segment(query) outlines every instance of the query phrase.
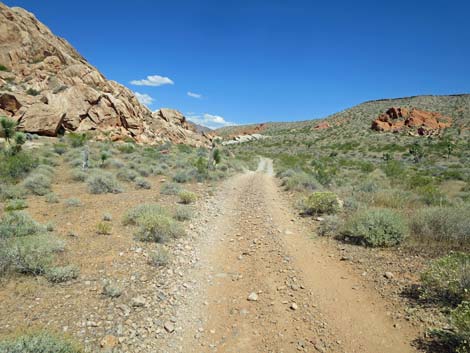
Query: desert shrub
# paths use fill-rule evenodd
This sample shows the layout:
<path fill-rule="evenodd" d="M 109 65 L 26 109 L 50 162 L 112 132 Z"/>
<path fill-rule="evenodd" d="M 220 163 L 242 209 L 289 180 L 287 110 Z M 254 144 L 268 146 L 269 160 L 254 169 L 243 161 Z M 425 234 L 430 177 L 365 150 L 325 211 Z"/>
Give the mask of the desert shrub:
<path fill-rule="evenodd" d="M 71 265 L 60 267 L 51 267 L 45 271 L 45 276 L 48 281 L 52 283 L 61 283 L 69 281 L 78 278 L 80 272 L 78 267 Z"/>
<path fill-rule="evenodd" d="M 148 177 L 151 173 L 151 169 L 150 168 L 146 168 L 140 167 L 136 169 L 138 170 L 137 171 L 140 175 L 140 176 L 144 177 Z"/>
<path fill-rule="evenodd" d="M 181 190 L 181 186 L 177 184 L 168 182 L 166 182 L 161 186 L 160 193 L 166 195 L 177 195 Z"/>
<path fill-rule="evenodd" d="M 0 238 L 0 274 L 11 271 L 27 274 L 38 275 L 44 273 L 52 264 L 54 257 L 54 253 L 63 250 L 65 244 L 50 234 L 44 233 L 11 238 Z"/>
<path fill-rule="evenodd" d="M 58 203 L 59 201 L 59 199 L 57 195 L 53 193 L 48 193 L 50 194 L 45 195 L 46 202 L 49 203 Z"/>
<path fill-rule="evenodd" d="M 5 66 L 1 64 L 0 65 L 0 71 L 6 71 L 6 72 L 10 70 Z"/>
<path fill-rule="evenodd" d="M 123 222 L 125 224 L 134 224 L 138 226 L 138 230 L 135 234 L 136 238 L 143 241 L 158 242 L 164 242 L 172 238 L 176 238 L 184 235 L 184 231 L 179 224 L 175 223 L 173 219 L 169 216 L 165 210 L 158 205 L 150 204 L 145 205 L 141 205 L 129 211 L 125 216 Z"/>
<path fill-rule="evenodd" d="M 175 209 L 174 218 L 179 221 L 184 221 L 189 220 L 193 217 L 193 213 L 189 206 L 180 206 Z"/>
<path fill-rule="evenodd" d="M 6 202 L 4 209 L 6 211 L 12 211 L 21 210 L 27 208 L 28 206 L 26 201 L 22 199 L 11 199 Z"/>
<path fill-rule="evenodd" d="M 180 200 L 181 203 L 185 204 L 189 204 L 195 202 L 197 199 L 197 195 L 194 193 L 190 191 L 185 190 L 181 190 L 178 194 L 178 196 Z"/>
<path fill-rule="evenodd" d="M 125 153 L 128 154 L 133 153 L 136 149 L 135 145 L 132 143 L 125 143 L 123 144 L 119 144 L 117 147 L 117 148 L 121 153 Z"/>
<path fill-rule="evenodd" d="M 375 247 L 384 247 L 398 245 L 404 240 L 408 233 L 408 228 L 404 217 L 399 213 L 393 210 L 389 209 L 374 208 L 359 211 L 351 216 L 346 223 L 342 233 L 347 236 L 355 239 L 365 245 Z"/>
<path fill-rule="evenodd" d="M 321 221 L 318 227 L 317 231 L 319 236 L 333 237 L 338 236 L 341 232 L 344 222 L 341 218 L 336 215 L 328 215 L 326 216 L 325 216 L 323 221 Z"/>
<path fill-rule="evenodd" d="M 465 301 L 460 303 L 458 307 L 452 311 L 451 316 L 451 322 L 458 340 L 460 343 L 457 349 L 457 353 L 466 353 L 470 352 L 470 301 Z"/>
<path fill-rule="evenodd" d="M 138 177 L 138 173 L 131 169 L 126 168 L 119 170 L 117 174 L 116 174 L 118 179 L 125 181 L 133 181 Z"/>
<path fill-rule="evenodd" d="M 3 181 L 16 181 L 24 177 L 37 166 L 38 162 L 36 158 L 30 153 L 25 151 L 22 151 L 18 153 L 13 155 L 4 153 L 0 153 L 0 179 Z"/>
<path fill-rule="evenodd" d="M 141 177 L 135 179 L 135 187 L 138 189 L 150 189 L 151 187 L 151 186 L 150 182 L 143 178 L 139 178 Z"/>
<path fill-rule="evenodd" d="M 60 155 L 63 155 L 67 150 L 67 145 L 64 143 L 55 143 L 53 146 L 53 148 L 54 152 Z"/>
<path fill-rule="evenodd" d="M 333 214 L 337 213 L 340 209 L 340 204 L 337 195 L 331 192 L 314 192 L 304 200 L 304 212 L 308 214 Z"/>
<path fill-rule="evenodd" d="M 107 213 L 103 214 L 102 220 L 105 221 L 109 222 L 112 221 L 112 215 L 110 213 Z"/>
<path fill-rule="evenodd" d="M 119 193 L 123 191 L 119 184 L 113 175 L 109 173 L 100 171 L 101 172 L 96 172 L 87 178 L 86 182 L 88 187 L 89 192 L 93 194 L 114 193 Z"/>
<path fill-rule="evenodd" d="M 104 284 L 102 291 L 102 294 L 110 298 L 117 298 L 121 296 L 123 291 L 121 287 L 111 281 L 107 280 Z"/>
<path fill-rule="evenodd" d="M 463 300 L 470 300 L 470 294 L 469 290 L 470 286 L 470 255 L 463 253 L 455 253 L 433 260 L 428 267 L 421 275 L 422 284 L 424 291 L 423 296 L 427 298 L 438 298 L 453 303 L 458 303 Z"/>
<path fill-rule="evenodd" d="M 448 202 L 446 195 L 441 192 L 438 187 L 432 184 L 430 184 L 420 187 L 415 190 L 419 196 L 419 200 L 425 204 L 430 206 L 433 205 L 437 205 L 441 206 L 447 204 Z"/>
<path fill-rule="evenodd" d="M 321 188 L 320 184 L 313 175 L 303 172 L 294 172 L 292 174 L 285 172 L 284 175 L 291 175 L 283 178 L 282 184 L 286 190 L 301 191 L 307 190 L 312 191 Z"/>
<path fill-rule="evenodd" d="M 65 204 L 70 207 L 78 207 L 82 205 L 81 201 L 79 199 L 75 198 L 71 198 L 66 200 L 65 199 Z"/>
<path fill-rule="evenodd" d="M 371 195 L 371 204 L 376 207 L 390 208 L 399 209 L 405 208 L 411 199 L 411 194 L 405 191 L 397 189 L 385 189 L 376 192 Z"/>
<path fill-rule="evenodd" d="M 88 138 L 86 134 L 82 133 L 75 133 L 71 132 L 66 135 L 66 139 L 67 141 L 72 147 L 76 148 L 84 146 Z"/>
<path fill-rule="evenodd" d="M 140 223 L 140 219 L 156 214 L 160 214 L 167 215 L 167 211 L 161 206 L 157 204 L 141 204 L 127 211 L 124 216 L 122 221 L 124 225 L 136 225 Z"/>
<path fill-rule="evenodd" d="M 470 207 L 426 207 L 418 210 L 412 214 L 410 221 L 410 229 L 412 235 L 421 241 L 434 241 L 459 245 L 466 245 L 470 244 Z"/>
<path fill-rule="evenodd" d="M 179 171 L 173 175 L 173 181 L 177 182 L 178 183 L 185 183 L 190 181 L 191 179 L 191 177 L 187 171 Z"/>
<path fill-rule="evenodd" d="M 81 169 L 76 168 L 71 171 L 71 179 L 74 181 L 80 182 L 84 182 L 88 176 L 88 174 L 84 171 Z M 78 161 L 78 165 L 81 165 L 82 161 Z"/>
<path fill-rule="evenodd" d="M 103 235 L 107 235 L 111 234 L 112 229 L 112 225 L 109 223 L 103 222 L 99 222 L 96 227 L 96 230 L 98 234 Z"/>
<path fill-rule="evenodd" d="M 25 189 L 21 186 L 20 185 L 0 184 L 0 200 L 22 199 L 25 197 L 26 193 Z"/>
<path fill-rule="evenodd" d="M 168 264 L 170 260 L 169 252 L 164 248 L 160 247 L 150 254 L 149 259 L 149 264 L 154 265 L 152 266 L 160 267 L 168 265 Z"/>
<path fill-rule="evenodd" d="M 32 96 L 36 96 L 40 94 L 40 91 L 33 88 L 28 88 L 26 91 L 27 94 Z"/>
<path fill-rule="evenodd" d="M 15 212 L 9 212 L 3 215 L 3 216 L 0 220 L 0 238 L 7 239 L 5 238 L 21 237 L 25 236 L 34 235 L 45 231 L 45 228 L 34 220 L 31 217 L 27 212 L 21 211 Z"/>
<path fill-rule="evenodd" d="M 43 196 L 50 192 L 51 184 L 51 178 L 43 174 L 36 174 L 36 173 L 27 177 L 23 182 L 23 186 L 29 191 L 33 194 Z"/>
<path fill-rule="evenodd" d="M 0 341 L 0 352 L 3 353 L 82 353 L 83 351 L 78 345 L 66 339 L 47 332 L 38 332 L 34 333 L 22 334 L 20 335 L 4 339 Z"/>

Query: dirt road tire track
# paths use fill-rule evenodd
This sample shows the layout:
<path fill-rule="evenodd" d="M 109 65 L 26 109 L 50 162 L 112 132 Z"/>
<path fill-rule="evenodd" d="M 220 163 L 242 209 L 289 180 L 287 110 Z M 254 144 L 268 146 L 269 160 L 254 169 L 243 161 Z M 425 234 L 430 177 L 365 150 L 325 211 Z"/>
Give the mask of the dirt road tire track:
<path fill-rule="evenodd" d="M 199 224 L 199 232 L 206 232 L 205 242 L 201 243 L 199 249 L 199 264 L 187 275 L 195 285 L 185 308 L 180 314 L 179 322 L 183 322 L 177 342 L 172 345 L 183 352 L 317 352 L 402 353 L 415 352 L 410 343 L 417 333 L 403 322 L 398 329 L 389 317 L 384 300 L 344 263 L 330 257 L 327 247 L 309 237 L 313 232 L 296 219 L 272 175 L 272 161 L 263 158 L 257 171 L 239 175 L 226 182 L 207 211 L 205 217 Z M 256 293 L 257 299 L 250 302 L 248 295 Z"/>

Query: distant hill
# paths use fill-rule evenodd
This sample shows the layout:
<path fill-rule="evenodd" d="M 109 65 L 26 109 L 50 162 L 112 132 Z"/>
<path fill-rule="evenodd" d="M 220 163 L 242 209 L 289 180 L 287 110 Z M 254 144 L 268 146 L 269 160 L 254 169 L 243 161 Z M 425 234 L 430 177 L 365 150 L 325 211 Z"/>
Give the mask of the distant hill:
<path fill-rule="evenodd" d="M 399 98 L 374 100 L 368 101 L 321 119 L 295 122 L 268 122 L 264 124 L 263 134 L 273 135 L 280 134 L 286 134 L 297 131 L 306 131 L 313 128 L 323 123 L 333 126 L 343 125 L 344 128 L 350 127 L 356 129 L 369 129 L 373 120 L 390 108 L 396 106 L 408 108 L 415 108 L 438 113 L 451 117 L 454 122 L 453 128 L 470 129 L 470 94 L 460 94 L 456 95 L 428 95 Z M 259 124 L 226 127 L 216 130 L 217 135 L 224 136 L 239 134 L 244 134 L 245 131 L 249 131 Z"/>

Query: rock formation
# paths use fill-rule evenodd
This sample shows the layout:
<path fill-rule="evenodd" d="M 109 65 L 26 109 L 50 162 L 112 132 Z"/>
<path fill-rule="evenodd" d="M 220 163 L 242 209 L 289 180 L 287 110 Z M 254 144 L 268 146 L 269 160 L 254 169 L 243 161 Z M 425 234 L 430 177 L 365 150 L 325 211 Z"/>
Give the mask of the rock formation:
<path fill-rule="evenodd" d="M 9 8 L 0 2 L 0 115 L 11 117 L 19 122 L 19 128 L 23 131 L 42 135 L 53 136 L 69 131 L 94 131 L 105 134 L 115 141 L 129 137 L 143 143 L 160 143 L 166 141 L 196 145 L 204 145 L 208 143 L 208 139 L 189 128 L 183 115 L 175 110 L 165 109 L 153 113 L 138 101 L 133 92 L 116 82 L 108 80 L 95 68 L 88 63 L 67 41 L 56 36 L 32 14 L 21 8 Z"/>
<path fill-rule="evenodd" d="M 410 109 L 398 107 L 392 107 L 372 122 L 371 128 L 377 131 L 390 132 L 399 132 L 407 129 L 411 134 L 428 135 L 438 134 L 443 129 L 450 127 L 452 124 L 452 118 L 443 116 L 439 113 L 420 110 L 414 108 Z"/>

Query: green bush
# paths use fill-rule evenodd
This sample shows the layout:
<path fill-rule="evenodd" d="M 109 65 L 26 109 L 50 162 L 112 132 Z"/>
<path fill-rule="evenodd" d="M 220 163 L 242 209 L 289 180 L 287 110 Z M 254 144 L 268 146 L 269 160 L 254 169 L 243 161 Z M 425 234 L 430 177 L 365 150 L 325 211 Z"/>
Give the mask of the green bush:
<path fill-rule="evenodd" d="M 84 182 L 88 176 L 88 174 L 84 171 L 81 169 L 80 169 L 76 168 L 78 169 L 73 169 L 71 172 L 71 179 L 74 181 L 80 182 Z M 81 163 L 80 161 L 79 164 Z"/>
<path fill-rule="evenodd" d="M 64 243 L 50 234 L 43 233 L 7 239 L 0 239 L 0 275 L 10 271 L 27 274 L 38 275 L 42 274 L 52 265 L 54 258 L 54 254 L 64 249 Z"/>
<path fill-rule="evenodd" d="M 103 222 L 99 222 L 96 227 L 97 233 L 97 234 L 104 235 L 110 235 L 112 230 L 112 225 L 109 223 Z"/>
<path fill-rule="evenodd" d="M 47 194 L 50 192 L 51 184 L 51 178 L 43 174 L 36 173 L 29 176 L 24 180 L 23 185 L 25 188 L 33 194 L 42 196 Z"/>
<path fill-rule="evenodd" d="M 12 211 L 21 210 L 27 208 L 28 206 L 25 200 L 21 199 L 12 199 L 8 201 L 7 201 L 4 208 L 5 211 Z"/>
<path fill-rule="evenodd" d="M 24 151 L 18 153 L 13 155 L 2 153 L 0 153 L 0 179 L 3 181 L 17 181 L 25 176 L 38 165 L 37 159 L 33 157 L 31 153 Z"/>
<path fill-rule="evenodd" d="M 123 291 L 121 287 L 114 283 L 108 280 L 106 281 L 105 281 L 102 292 L 102 294 L 110 298 L 117 298 L 121 296 Z"/>
<path fill-rule="evenodd" d="M 151 185 L 150 182 L 143 178 L 138 177 L 138 178 L 135 179 L 135 187 L 138 189 L 151 189 Z"/>
<path fill-rule="evenodd" d="M 131 209 L 126 212 L 123 218 L 123 225 L 135 225 L 139 224 L 140 219 L 156 214 L 160 214 L 167 215 L 167 211 L 161 206 L 157 204 L 141 204 Z"/>
<path fill-rule="evenodd" d="M 117 178 L 124 181 L 133 181 L 138 177 L 138 173 L 131 169 L 126 168 L 119 170 L 116 175 L 117 175 Z"/>
<path fill-rule="evenodd" d="M 150 264 L 156 267 L 162 267 L 167 265 L 170 261 L 170 257 L 169 253 L 165 248 L 161 247 L 158 247 L 154 252 L 150 254 L 149 261 L 148 259 L 149 263 Z"/>
<path fill-rule="evenodd" d="M 109 173 L 105 172 L 96 172 L 89 177 L 88 177 L 86 181 L 88 188 L 89 192 L 93 194 L 114 193 L 119 193 L 123 191 L 119 184 L 113 175 Z"/>
<path fill-rule="evenodd" d="M 23 199 L 25 197 L 26 193 L 25 189 L 21 186 L 20 185 L 0 184 L 0 200 L 2 200 Z"/>
<path fill-rule="evenodd" d="M 470 301 L 463 301 L 451 314 L 451 322 L 457 337 L 460 342 L 460 346 L 457 350 L 458 353 L 466 353 L 470 352 Z"/>
<path fill-rule="evenodd" d="M 336 215 L 329 215 L 325 216 L 323 221 L 321 221 L 318 227 L 317 231 L 319 236 L 334 237 L 340 235 L 343 225 L 344 227 L 344 222 L 341 218 Z"/>
<path fill-rule="evenodd" d="M 430 298 L 434 297 L 451 302 L 458 302 L 470 299 L 470 255 L 463 253 L 455 253 L 432 261 L 426 271 L 421 274 L 421 278 L 424 291 L 423 297 Z"/>
<path fill-rule="evenodd" d="M 179 198 L 181 203 L 186 204 L 190 204 L 196 201 L 197 199 L 197 195 L 191 191 L 183 190 L 178 193 Z"/>
<path fill-rule="evenodd" d="M 288 175 L 283 178 L 282 184 L 286 190 L 291 191 L 302 191 L 306 190 L 311 191 L 321 188 L 320 184 L 313 175 L 302 172 L 297 172 L 290 170 L 284 173 L 283 175 Z"/>
<path fill-rule="evenodd" d="M 308 214 L 312 214 L 316 215 L 321 214 L 334 214 L 340 211 L 340 204 L 337 195 L 331 192 L 314 192 L 304 200 L 304 212 Z"/>
<path fill-rule="evenodd" d="M 63 155 L 67 150 L 67 145 L 64 143 L 55 143 L 53 146 L 53 148 L 54 152 L 60 155 Z"/>
<path fill-rule="evenodd" d="M 163 208 L 155 204 L 144 204 L 128 211 L 125 216 L 123 222 L 125 224 L 133 224 L 138 226 L 137 232 L 135 234 L 136 238 L 143 241 L 158 242 L 164 242 L 170 239 L 182 236 L 185 232 L 167 213 Z"/>
<path fill-rule="evenodd" d="M 78 207 L 82 206 L 82 204 L 80 200 L 76 198 L 71 198 L 66 200 L 65 199 L 65 204 L 69 207 Z"/>
<path fill-rule="evenodd" d="M 168 182 L 166 183 L 165 183 L 161 186 L 160 193 L 166 195 L 177 195 L 181 190 L 181 186 L 177 184 Z"/>
<path fill-rule="evenodd" d="M 426 241 L 434 241 L 446 244 L 454 244 L 460 246 L 470 244 L 470 207 L 428 207 L 420 209 L 413 213 L 410 220 L 410 229 L 413 236 L 421 242 Z"/>
<path fill-rule="evenodd" d="M 48 281 L 52 283 L 60 283 L 67 282 L 74 279 L 78 278 L 79 274 L 79 270 L 78 267 L 71 265 L 67 266 L 61 267 L 54 267 L 50 268 L 45 271 L 45 276 Z"/>
<path fill-rule="evenodd" d="M 45 231 L 45 227 L 33 220 L 29 214 L 23 211 L 16 212 L 9 212 L 3 215 L 3 216 L 0 220 L 0 238 L 7 239 L 5 238 L 21 237 L 25 236 L 34 235 Z"/>
<path fill-rule="evenodd" d="M 4 65 L 0 64 L 0 71 L 9 71 L 9 69 Z"/>
<path fill-rule="evenodd" d="M 183 221 L 190 220 L 193 216 L 192 210 L 187 206 L 181 206 L 177 207 L 174 214 L 174 218 L 179 221 Z"/>
<path fill-rule="evenodd" d="M 71 146 L 75 148 L 84 146 L 88 138 L 86 134 L 84 133 L 75 133 L 71 132 L 66 135 L 66 139 L 67 141 Z"/>
<path fill-rule="evenodd" d="M 57 195 L 53 193 L 48 193 L 50 194 L 45 195 L 46 202 L 49 203 L 59 203 L 59 199 Z"/>
<path fill-rule="evenodd" d="M 173 175 L 173 181 L 177 182 L 178 183 L 184 183 L 188 182 L 192 179 L 188 172 L 184 171 L 179 171 Z"/>
<path fill-rule="evenodd" d="M 397 245 L 401 243 L 408 234 L 408 228 L 404 217 L 396 211 L 388 209 L 375 208 L 377 209 L 368 209 L 357 212 L 350 217 L 346 223 L 342 233 L 345 235 L 357 240 L 365 245 L 375 247 L 384 247 Z"/>
<path fill-rule="evenodd" d="M 0 353 L 83 353 L 82 349 L 77 345 L 68 340 L 53 334 L 46 332 L 33 333 L 25 334 L 1 340 L 0 343 Z"/>
<path fill-rule="evenodd" d="M 135 235 L 138 240 L 145 241 L 162 243 L 168 241 L 169 239 L 181 237 L 184 233 L 184 230 L 168 216 L 160 214 L 153 215 L 149 215 L 139 220 L 139 227 Z"/>

